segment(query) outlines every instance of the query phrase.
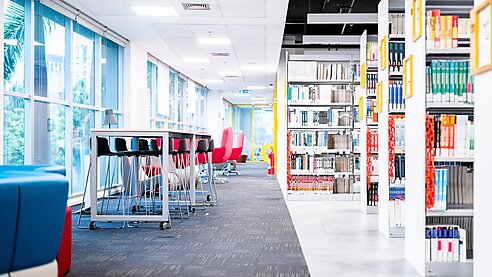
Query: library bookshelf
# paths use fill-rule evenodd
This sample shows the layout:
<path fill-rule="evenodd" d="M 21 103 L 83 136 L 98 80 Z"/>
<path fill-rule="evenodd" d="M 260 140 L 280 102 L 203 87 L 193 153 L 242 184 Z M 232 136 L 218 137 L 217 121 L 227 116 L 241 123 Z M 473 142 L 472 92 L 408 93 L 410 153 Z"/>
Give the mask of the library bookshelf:
<path fill-rule="evenodd" d="M 382 91 L 380 95 L 382 105 L 379 115 L 378 133 L 379 145 L 379 185 L 378 189 L 379 209 L 378 225 L 381 233 L 387 237 L 394 238 L 403 238 L 405 233 L 405 136 L 404 132 L 405 122 L 405 103 L 402 90 L 403 76 L 403 61 L 405 54 L 405 37 L 404 10 L 388 0 L 381 0 L 378 6 L 378 40 L 380 44 L 385 43 L 382 49 L 386 49 L 385 57 L 386 61 L 385 67 L 380 63 L 378 75 Z"/>
<path fill-rule="evenodd" d="M 353 131 L 354 125 L 354 104 L 353 97 L 357 75 L 357 67 L 352 58 L 337 58 L 331 59 L 327 56 L 323 59 L 294 58 L 287 55 L 287 192 L 286 200 L 310 200 L 351 201 L 360 199 L 354 185 L 355 174 L 354 163 Z"/>
<path fill-rule="evenodd" d="M 361 193 L 360 206 L 362 212 L 370 214 L 376 214 L 379 210 L 378 201 L 378 156 L 379 158 L 377 135 L 378 137 L 379 114 L 375 111 L 376 95 L 376 88 L 378 81 L 378 50 L 377 41 L 375 37 L 368 36 L 366 31 L 361 35 L 360 42 L 360 58 L 362 71 L 361 74 L 362 81 L 359 95 L 360 111 L 361 115 L 360 126 L 360 177 L 361 183 L 360 195 Z"/>
<path fill-rule="evenodd" d="M 452 0 L 448 1 L 428 0 L 422 1 L 421 12 L 412 13 L 412 1 L 405 1 L 405 48 L 407 59 L 411 56 L 413 73 L 404 73 L 404 79 L 409 80 L 405 85 L 412 87 L 413 95 L 405 100 L 405 117 L 412 120 L 405 121 L 405 162 L 406 166 L 405 191 L 405 257 L 421 275 L 432 276 L 473 276 L 474 227 L 473 179 L 474 171 L 474 148 L 473 144 L 474 112 L 473 78 L 469 74 L 470 41 L 466 30 L 470 30 L 468 20 L 473 1 Z M 413 22 L 421 22 L 422 34 L 420 38 L 412 37 L 412 26 Z M 438 248 L 443 242 L 446 246 L 447 254 Z M 412 14 L 423 19 L 413 21 Z"/>

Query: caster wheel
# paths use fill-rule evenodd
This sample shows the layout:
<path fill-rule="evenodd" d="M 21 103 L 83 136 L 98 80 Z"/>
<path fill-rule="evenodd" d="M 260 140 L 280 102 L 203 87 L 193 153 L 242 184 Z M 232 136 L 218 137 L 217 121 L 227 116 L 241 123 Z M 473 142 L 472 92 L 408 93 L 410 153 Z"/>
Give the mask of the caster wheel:
<path fill-rule="evenodd" d="M 229 172 L 225 172 L 224 175 L 225 176 L 229 176 L 230 175 Z"/>
<path fill-rule="evenodd" d="M 209 201 L 207 202 L 211 201 L 211 196 L 209 195 L 207 195 L 206 201 Z"/>
<path fill-rule="evenodd" d="M 95 230 L 96 228 L 96 222 L 95 221 L 91 221 L 89 227 L 90 230 Z"/>
<path fill-rule="evenodd" d="M 160 230 L 170 229 L 170 225 L 169 222 L 165 221 L 161 222 L 160 221 L 160 226 L 159 224 Z"/>
<path fill-rule="evenodd" d="M 195 213 L 196 209 L 193 207 L 189 207 L 189 212 L 191 213 Z"/>

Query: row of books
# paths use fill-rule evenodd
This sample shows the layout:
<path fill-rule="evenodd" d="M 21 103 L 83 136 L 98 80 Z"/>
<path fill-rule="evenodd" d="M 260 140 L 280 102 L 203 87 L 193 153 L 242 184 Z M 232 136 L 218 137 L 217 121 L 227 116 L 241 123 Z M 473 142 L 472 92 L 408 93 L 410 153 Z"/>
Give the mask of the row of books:
<path fill-rule="evenodd" d="M 403 72 L 403 61 L 405 57 L 405 43 L 403 42 L 390 42 L 388 43 L 389 49 L 389 71 L 392 72 Z"/>
<path fill-rule="evenodd" d="M 397 184 L 404 184 L 405 178 L 405 155 L 403 154 L 396 154 L 395 157 L 394 174 L 395 178 L 390 182 Z"/>
<path fill-rule="evenodd" d="M 303 174 L 312 173 L 328 173 L 347 172 L 351 171 L 350 164 L 350 160 L 349 156 L 344 155 L 340 156 L 324 154 L 310 154 L 291 154 L 291 169 L 293 173 Z"/>
<path fill-rule="evenodd" d="M 426 219 L 426 225 L 431 228 L 436 227 L 436 232 L 438 226 L 450 226 L 457 227 L 460 229 L 466 230 L 466 232 L 460 234 L 460 239 L 464 239 L 463 250 L 459 253 L 464 256 L 458 260 L 461 262 L 464 262 L 473 257 L 473 233 L 474 229 L 473 220 L 474 222 L 473 216 L 445 217 L 428 216 Z M 436 238 L 438 236 L 436 233 Z"/>
<path fill-rule="evenodd" d="M 368 142 L 367 145 L 367 150 L 372 152 L 373 153 L 374 153 L 378 152 L 378 133 L 372 132 L 371 134 L 370 132 L 371 143 Z"/>
<path fill-rule="evenodd" d="M 390 115 L 394 120 L 394 124 L 395 144 L 395 152 L 398 153 L 404 153 L 405 149 L 405 120 L 404 116 L 400 116 Z"/>
<path fill-rule="evenodd" d="M 474 152 L 474 127 L 473 116 L 469 115 L 440 114 L 442 115 L 434 115 L 434 135 L 435 139 L 434 144 L 435 157 L 472 157 Z"/>
<path fill-rule="evenodd" d="M 367 169 L 368 173 L 372 175 L 373 176 L 378 176 L 379 169 L 378 164 L 378 155 L 371 155 L 371 157 L 368 157 L 366 158 L 371 160 L 371 165 L 370 169 L 368 166 Z"/>
<path fill-rule="evenodd" d="M 324 147 L 327 149 L 351 149 L 350 145 L 351 141 L 350 135 L 344 134 L 333 134 L 326 131 L 319 131 L 303 132 L 291 131 L 291 146 L 295 146 L 300 147 L 304 146 L 307 147 Z"/>
<path fill-rule="evenodd" d="M 444 168 L 436 168 L 434 188 L 435 195 L 434 198 L 435 200 L 433 208 L 428 209 L 434 211 L 445 211 L 450 208 L 458 209 L 461 208 L 469 208 L 473 207 L 473 171 L 467 167 L 454 165 L 452 166 L 448 166 Z"/>
<path fill-rule="evenodd" d="M 367 94 L 371 94 L 375 95 L 378 82 L 378 74 L 376 73 L 367 73 L 367 82 L 366 84 Z"/>
<path fill-rule="evenodd" d="M 467 262 L 467 233 L 465 229 L 461 229 L 458 225 L 445 225 L 427 225 L 425 228 L 425 234 L 426 238 L 425 243 L 425 248 L 426 262 Z"/>
<path fill-rule="evenodd" d="M 460 18 L 457 16 L 442 16 L 440 10 L 429 10 L 426 15 L 426 28 L 427 38 L 426 42 L 427 48 L 439 49 L 440 48 L 458 48 L 459 46 L 458 40 L 460 36 L 468 36 L 471 32 L 471 26 L 470 19 L 466 18 Z"/>
<path fill-rule="evenodd" d="M 367 205 L 370 206 L 377 206 L 378 204 L 378 183 L 376 182 L 372 183 L 370 183 L 368 188 L 367 189 Z"/>
<path fill-rule="evenodd" d="M 394 110 L 395 109 L 404 109 L 405 107 L 405 101 L 403 98 L 403 81 L 396 81 L 390 80 L 389 83 L 389 108 Z"/>
<path fill-rule="evenodd" d="M 404 14 L 402 13 L 393 13 L 389 15 L 390 17 L 390 34 L 404 34 L 405 32 L 405 27 Z"/>
<path fill-rule="evenodd" d="M 317 68 L 317 80 L 352 80 L 353 72 L 350 64 L 332 63 L 318 63 Z"/>
<path fill-rule="evenodd" d="M 378 121 L 378 114 L 376 111 L 376 109 L 377 103 L 375 99 L 367 99 L 366 104 L 366 109 L 367 117 L 366 115 L 367 123 L 377 123 Z"/>
<path fill-rule="evenodd" d="M 390 186 L 389 191 L 389 198 L 391 201 L 396 200 L 404 200 L 405 198 L 405 189 L 404 187 L 400 187 Z"/>
<path fill-rule="evenodd" d="M 334 109 L 330 108 L 326 109 L 316 108 L 302 108 L 304 109 L 294 108 L 290 107 L 288 111 L 288 124 L 289 128 L 304 127 L 344 127 L 351 128 L 352 124 L 352 111 L 345 111 L 338 109 Z"/>
<path fill-rule="evenodd" d="M 405 202 L 404 198 L 394 198 L 389 200 L 389 223 L 390 227 L 405 227 Z"/>
<path fill-rule="evenodd" d="M 295 191 L 327 191 L 330 193 L 338 194 L 345 193 L 350 193 L 350 178 L 346 177 L 342 178 L 336 178 L 333 176 L 290 176 L 290 185 L 289 189 Z"/>
<path fill-rule="evenodd" d="M 470 73 L 470 62 L 467 60 L 432 60 L 431 65 L 426 67 L 426 95 L 427 101 L 438 102 L 473 102 L 474 86 L 474 78 Z"/>
<path fill-rule="evenodd" d="M 377 61 L 378 59 L 378 53 L 379 51 L 377 42 L 367 42 L 366 47 L 366 55 L 367 61 Z"/>
<path fill-rule="evenodd" d="M 320 103 L 318 104 L 343 103 L 352 103 L 352 93 L 347 86 L 343 85 L 311 85 L 307 86 L 299 85 L 289 85 L 287 93 L 287 99 L 289 104 Z"/>

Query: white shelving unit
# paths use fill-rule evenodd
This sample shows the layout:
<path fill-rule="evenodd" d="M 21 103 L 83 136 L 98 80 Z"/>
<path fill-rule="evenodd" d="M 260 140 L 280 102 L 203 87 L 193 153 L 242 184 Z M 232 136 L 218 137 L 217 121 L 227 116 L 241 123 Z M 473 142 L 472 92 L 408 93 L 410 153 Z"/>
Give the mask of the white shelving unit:
<path fill-rule="evenodd" d="M 359 111 L 363 116 L 360 125 L 360 174 L 360 208 L 362 212 L 369 214 L 377 214 L 379 210 L 379 206 L 372 206 L 368 205 L 368 195 L 367 172 L 367 160 L 371 158 L 367 154 L 367 133 L 370 129 L 373 133 L 378 130 L 378 123 L 368 122 L 367 109 L 367 105 L 368 99 L 375 99 L 376 95 L 373 93 L 369 93 L 367 87 L 367 81 L 366 86 L 360 89 L 360 95 L 363 99 L 363 108 Z M 367 46 L 368 40 L 367 31 L 364 31 L 360 39 L 360 57 L 361 65 L 365 65 L 366 69 L 366 73 L 377 73 L 378 67 L 377 61 L 369 61 L 367 55 Z M 374 177 L 371 181 L 377 181 Z M 368 78 L 365 76 L 361 76 L 361 78 Z"/>
<path fill-rule="evenodd" d="M 320 172 L 320 170 L 297 170 L 295 169 L 287 170 L 287 178 L 292 177 L 297 177 L 306 178 L 306 184 L 314 183 L 312 187 L 287 190 L 287 200 L 317 200 L 340 201 L 356 201 L 360 198 L 354 191 L 353 179 L 355 175 L 354 172 L 352 136 L 353 127 L 353 117 L 350 126 L 330 126 L 318 124 L 317 126 L 300 126 L 287 123 L 287 132 L 323 132 L 327 131 L 331 134 L 342 134 L 349 135 L 349 149 L 329 149 L 325 146 L 297 146 L 287 145 L 287 155 L 292 157 L 292 154 L 307 154 L 311 155 L 318 154 L 344 155 L 349 157 L 349 165 L 350 171 L 338 172 Z M 305 110 L 323 110 L 336 109 L 341 111 L 350 112 L 352 118 L 353 116 L 353 99 L 348 103 L 318 102 L 314 103 L 309 100 L 287 100 L 286 108 L 288 112 L 290 108 Z M 344 86 L 353 93 L 355 82 L 353 79 L 332 80 L 310 80 L 313 78 L 299 79 L 292 79 L 287 73 L 287 90 L 291 86 L 299 86 L 322 85 Z M 315 182 L 318 182 L 316 177 L 329 177 L 331 176 L 338 178 L 350 178 L 350 193 L 336 193 L 323 188 L 315 187 Z M 307 57 L 304 59 L 297 56 L 293 61 L 298 62 L 316 62 L 317 67 L 321 63 L 340 63 L 352 67 L 353 65 L 353 57 L 342 59 L 338 58 L 330 59 L 326 57 L 322 60 L 314 60 Z M 287 53 L 287 66 L 289 66 L 289 57 Z M 353 70 L 349 71 L 353 74 Z"/>
<path fill-rule="evenodd" d="M 473 261 L 461 262 L 426 262 L 425 252 L 425 233 L 426 219 L 433 217 L 466 217 L 474 215 L 474 210 L 467 209 L 459 210 L 448 210 L 444 212 L 438 212 L 426 211 L 426 168 L 425 164 L 426 142 L 426 112 L 439 113 L 450 113 L 454 110 L 457 114 L 474 106 L 466 103 L 440 103 L 426 102 L 426 85 L 426 63 L 432 59 L 448 59 L 454 57 L 463 59 L 470 52 L 470 48 L 446 49 L 426 49 L 426 37 L 425 16 L 427 10 L 440 9 L 442 15 L 458 15 L 462 17 L 470 12 L 466 10 L 468 0 L 451 0 L 447 1 L 427 0 L 422 2 L 422 36 L 414 42 L 411 35 L 412 25 L 412 1 L 405 1 L 405 47 L 406 57 L 413 54 L 413 96 L 405 101 L 405 114 L 408 119 L 405 124 L 406 150 L 405 158 L 406 166 L 406 190 L 405 229 L 405 257 L 421 276 L 453 276 L 466 277 L 473 276 Z M 469 157 L 455 157 L 453 158 L 436 158 L 435 162 L 470 162 Z M 489 276 L 491 271 L 489 270 L 485 273 L 477 276 Z M 480 130 L 479 126 L 475 126 L 475 130 Z M 478 202 L 475 198 L 475 210 Z M 476 146 L 475 153 L 480 152 Z M 480 171 L 476 166 L 475 173 Z M 477 230 L 476 223 L 473 229 Z M 482 255 L 487 256 L 484 250 Z M 487 129 L 484 125 L 481 129 Z M 486 186 L 490 187 L 490 181 Z M 475 240 L 474 245 L 479 244 Z M 474 257 L 478 254 L 474 251 Z"/>

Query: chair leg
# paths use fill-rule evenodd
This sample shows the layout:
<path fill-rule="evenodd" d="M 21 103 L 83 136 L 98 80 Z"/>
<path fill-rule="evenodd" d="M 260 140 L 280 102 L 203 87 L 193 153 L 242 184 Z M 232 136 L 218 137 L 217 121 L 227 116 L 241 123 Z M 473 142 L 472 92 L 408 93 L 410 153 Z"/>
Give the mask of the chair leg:
<path fill-rule="evenodd" d="M 89 165 L 86 180 L 83 194 L 82 203 L 81 207 L 80 208 L 78 217 L 77 226 L 80 229 L 89 229 L 89 227 L 81 227 L 81 219 L 82 213 L 85 208 L 85 200 L 88 184 L 90 174 L 91 164 L 90 162 Z"/>

